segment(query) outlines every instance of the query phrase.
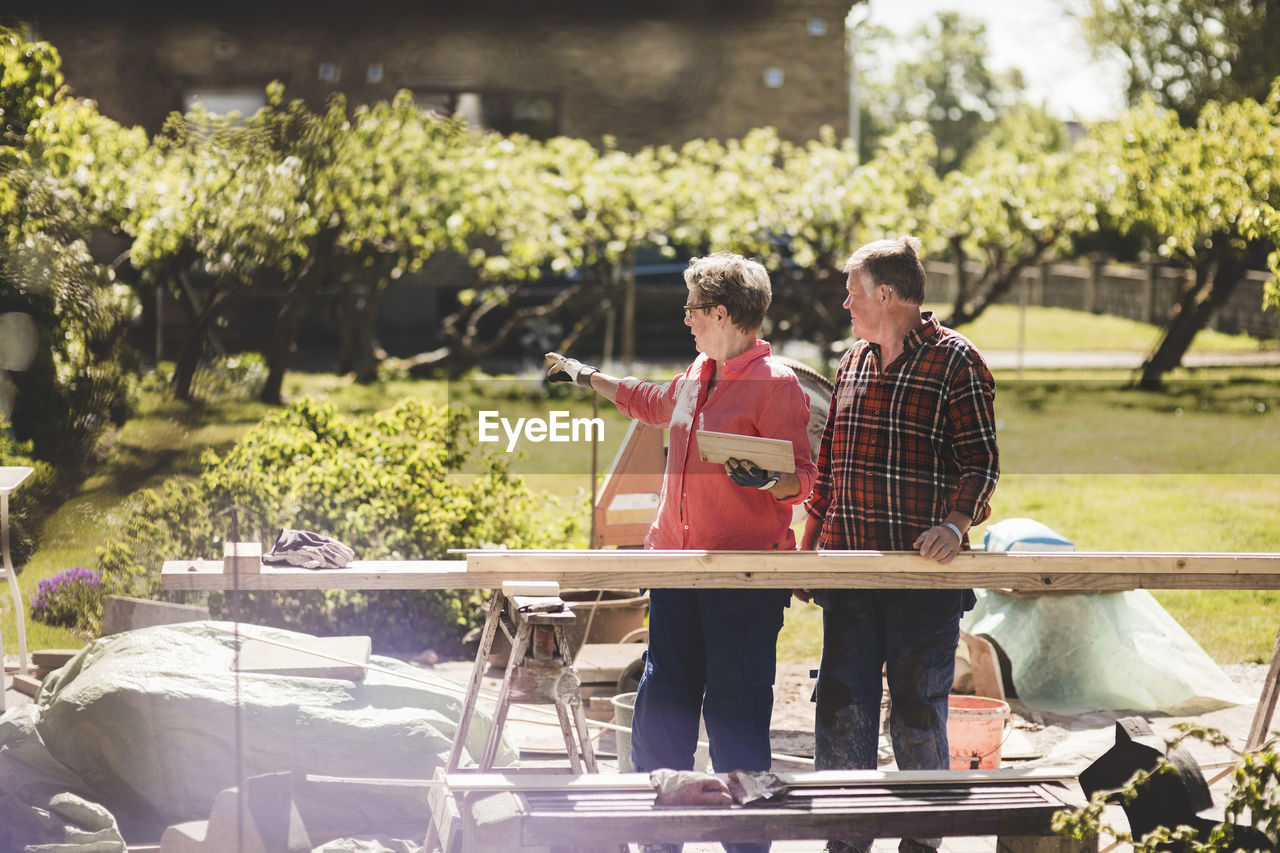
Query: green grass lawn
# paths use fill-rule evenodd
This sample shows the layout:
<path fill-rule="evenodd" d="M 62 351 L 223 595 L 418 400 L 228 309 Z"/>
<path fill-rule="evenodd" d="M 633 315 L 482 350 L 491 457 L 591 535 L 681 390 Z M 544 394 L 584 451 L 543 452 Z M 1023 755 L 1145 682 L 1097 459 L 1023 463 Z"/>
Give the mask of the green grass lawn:
<path fill-rule="evenodd" d="M 992 521 L 1025 516 L 1044 522 L 1074 542 L 1078 550 L 1212 551 L 1280 551 L 1280 401 L 1280 369 L 1177 371 L 1166 394 L 1124 390 L 1127 373 L 1065 371 L 998 375 L 997 409 L 1004 474 L 994 500 Z M 138 414 L 114 438 L 104 464 L 52 518 L 40 546 L 19 579 L 28 605 L 39 579 L 73 566 L 96 567 L 96 550 L 112 526 L 112 511 L 132 491 L 198 472 L 202 449 L 226 450 L 270 409 L 255 402 L 233 401 L 190 407 L 147 395 Z M 575 418 L 602 417 L 605 439 L 595 446 L 597 481 L 610 466 L 628 423 L 603 400 L 596 411 L 584 389 L 560 388 L 549 394 L 538 380 L 394 381 L 363 387 L 342 376 L 296 373 L 286 380 L 285 398 L 321 397 L 346 412 L 372 412 L 411 395 L 437 404 L 466 405 L 474 419 L 482 409 L 499 410 L 504 418 L 545 417 L 550 410 L 564 410 Z M 1204 591 L 1159 591 L 1155 595 L 1217 661 L 1269 660 L 1278 624 L 1277 593 Z M 511 456 L 512 467 L 535 489 L 560 497 L 568 511 L 587 512 L 592 481 L 591 444 L 522 444 Z M 1148 349 L 1153 327 L 1054 309 L 1030 309 L 1038 326 L 1036 348 L 1066 348 L 1068 340 L 1097 349 Z M 811 605 L 790 607 L 779 650 L 783 660 L 817 660 L 820 614 Z M 1002 348 L 1017 321 L 1016 308 L 997 306 L 966 331 L 986 348 Z M 29 648 L 76 646 L 80 641 L 66 631 L 28 622 Z M 1203 335 L 1196 347 L 1244 348 L 1236 337 Z M 15 649 L 13 620 L 3 620 L 6 650 Z M 974 530 L 974 541 L 980 544 L 984 525 Z M 492 446 L 505 454 L 505 440 Z"/>

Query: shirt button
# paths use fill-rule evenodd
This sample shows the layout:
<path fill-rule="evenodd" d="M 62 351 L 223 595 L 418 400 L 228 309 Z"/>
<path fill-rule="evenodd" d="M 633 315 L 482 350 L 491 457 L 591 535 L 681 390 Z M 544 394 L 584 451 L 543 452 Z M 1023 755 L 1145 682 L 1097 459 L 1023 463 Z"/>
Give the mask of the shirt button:
<path fill-rule="evenodd" d="M 689 526 L 687 525 L 685 525 L 684 528 L 685 531 L 689 530 Z"/>

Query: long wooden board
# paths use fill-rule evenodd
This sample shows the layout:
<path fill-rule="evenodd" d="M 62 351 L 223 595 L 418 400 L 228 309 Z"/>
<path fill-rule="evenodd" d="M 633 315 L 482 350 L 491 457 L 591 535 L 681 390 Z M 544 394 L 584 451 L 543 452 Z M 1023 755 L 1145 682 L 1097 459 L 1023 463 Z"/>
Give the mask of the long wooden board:
<path fill-rule="evenodd" d="M 356 562 L 346 569 L 324 570 L 263 566 L 261 574 L 240 575 L 239 584 L 242 590 L 351 589 L 496 589 L 506 580 L 555 580 L 565 588 L 613 588 L 618 586 L 656 588 L 998 588 L 1033 591 L 1155 589 L 1280 589 L 1280 553 L 964 552 L 947 566 L 923 559 L 914 552 L 843 551 L 807 552 L 740 551 L 647 551 L 631 550 L 490 550 L 466 552 L 466 560 Z M 162 567 L 162 587 L 177 590 L 231 589 L 234 577 L 224 573 L 221 560 L 171 560 Z"/>
<path fill-rule="evenodd" d="M 794 447 L 790 441 L 704 430 L 697 430 L 696 434 L 701 461 L 716 463 L 723 463 L 729 458 L 749 460 L 768 470 L 795 473 Z"/>

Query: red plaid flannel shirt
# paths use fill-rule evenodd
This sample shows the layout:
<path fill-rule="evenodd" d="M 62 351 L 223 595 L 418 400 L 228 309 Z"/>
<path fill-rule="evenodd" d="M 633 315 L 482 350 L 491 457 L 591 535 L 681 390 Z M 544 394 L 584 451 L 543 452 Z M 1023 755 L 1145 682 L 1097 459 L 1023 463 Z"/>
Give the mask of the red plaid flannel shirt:
<path fill-rule="evenodd" d="M 966 338 L 941 326 L 931 312 L 922 312 L 922 323 L 905 338 L 903 354 L 882 374 L 878 346 L 860 340 L 842 358 L 818 461 L 819 476 L 805 509 L 824 524 L 818 548 L 840 550 L 910 550 L 919 533 L 942 522 L 951 510 L 959 510 L 978 524 L 990 515 L 989 502 L 1000 474 L 993 403 L 995 381 L 978 351 Z"/>

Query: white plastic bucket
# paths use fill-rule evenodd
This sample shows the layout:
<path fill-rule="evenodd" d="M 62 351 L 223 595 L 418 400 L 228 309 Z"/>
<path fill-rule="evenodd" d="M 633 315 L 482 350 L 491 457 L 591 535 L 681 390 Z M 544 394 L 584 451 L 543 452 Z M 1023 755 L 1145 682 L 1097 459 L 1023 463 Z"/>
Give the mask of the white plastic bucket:
<path fill-rule="evenodd" d="M 631 727 L 633 719 L 636 692 L 616 694 L 610 699 L 614 709 L 614 724 L 624 730 L 615 731 L 618 772 L 634 772 L 635 769 L 631 761 Z M 710 767 L 709 750 L 706 744 L 707 737 L 704 726 L 700 725 L 699 744 L 696 749 L 694 759 L 694 769 L 705 773 Z"/>
<path fill-rule="evenodd" d="M 618 772 L 635 772 L 630 758 L 631 748 L 631 734 L 630 729 L 633 716 L 636 692 L 628 692 L 613 696 L 611 700 L 614 710 L 614 724 L 623 729 L 615 731 Z"/>

